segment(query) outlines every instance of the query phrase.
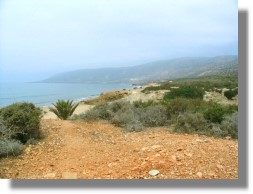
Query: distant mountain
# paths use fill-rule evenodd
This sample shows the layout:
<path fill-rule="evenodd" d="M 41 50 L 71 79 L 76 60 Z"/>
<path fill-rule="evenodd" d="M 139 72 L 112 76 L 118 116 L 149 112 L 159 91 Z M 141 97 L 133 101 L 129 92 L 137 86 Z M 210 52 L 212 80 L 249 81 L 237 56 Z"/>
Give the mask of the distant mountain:
<path fill-rule="evenodd" d="M 228 75 L 237 74 L 238 68 L 238 56 L 219 56 L 215 57 L 189 57 L 166 60 L 160 61 L 156 61 L 149 63 L 136 66 L 128 67 L 110 68 L 88 69 L 82 69 L 58 74 L 48 78 L 40 82 L 53 83 L 135 83 L 135 84 L 139 83 L 172 79 L 183 78 L 187 78 L 204 76 L 217 75 Z"/>

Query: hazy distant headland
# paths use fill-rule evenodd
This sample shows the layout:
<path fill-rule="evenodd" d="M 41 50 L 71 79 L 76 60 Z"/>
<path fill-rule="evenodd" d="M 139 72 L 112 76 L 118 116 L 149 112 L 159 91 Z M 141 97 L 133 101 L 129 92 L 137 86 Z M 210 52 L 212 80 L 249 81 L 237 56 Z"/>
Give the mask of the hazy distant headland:
<path fill-rule="evenodd" d="M 228 56 L 204 57 L 188 57 L 165 60 L 157 61 L 152 62 L 136 66 L 127 67 L 109 68 L 87 69 L 83 69 L 61 73 L 48 78 L 38 82 L 47 83 L 126 83 L 135 84 L 172 79 L 185 78 L 189 78 L 205 76 L 218 75 L 232 75 L 237 74 L 238 68 L 238 55 L 226 55 Z"/>

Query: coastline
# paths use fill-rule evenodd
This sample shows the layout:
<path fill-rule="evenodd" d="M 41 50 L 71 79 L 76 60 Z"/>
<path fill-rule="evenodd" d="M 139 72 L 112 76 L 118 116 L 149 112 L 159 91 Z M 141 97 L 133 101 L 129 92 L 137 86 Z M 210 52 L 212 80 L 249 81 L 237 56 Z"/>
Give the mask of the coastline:
<path fill-rule="evenodd" d="M 85 112 L 91 108 L 93 107 L 93 105 L 89 105 L 85 104 L 82 102 L 80 102 L 78 106 L 74 112 L 73 115 L 76 114 L 80 114 Z M 42 109 L 44 113 L 42 118 L 45 119 L 58 119 L 56 115 L 53 112 L 49 111 L 49 106 L 47 107 L 43 107 Z"/>
<path fill-rule="evenodd" d="M 81 98 L 84 99 L 79 101 L 75 100 L 74 101 L 74 102 L 78 102 L 79 104 L 75 111 L 73 115 L 78 114 L 84 113 L 88 110 L 93 107 L 97 104 L 99 104 L 119 99 L 123 99 L 131 102 L 140 100 L 145 101 L 151 100 L 157 98 L 157 94 L 152 94 L 154 93 L 149 94 L 145 94 L 141 92 L 145 87 L 150 86 L 150 84 L 146 84 L 148 85 L 138 86 L 134 86 L 134 88 L 117 90 L 104 91 L 99 95 L 95 96 L 91 98 Z M 45 107 L 41 107 L 44 113 L 43 118 L 44 119 L 57 119 L 57 116 L 53 113 L 49 111 L 49 106 L 43 106 Z"/>

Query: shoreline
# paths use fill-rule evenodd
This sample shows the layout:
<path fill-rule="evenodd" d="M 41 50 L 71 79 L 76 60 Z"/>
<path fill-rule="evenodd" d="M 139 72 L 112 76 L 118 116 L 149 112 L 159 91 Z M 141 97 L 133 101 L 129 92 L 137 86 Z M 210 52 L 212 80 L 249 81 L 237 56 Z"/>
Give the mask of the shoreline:
<path fill-rule="evenodd" d="M 82 103 L 80 103 L 77 107 L 73 114 L 74 115 L 76 114 L 80 114 L 86 112 L 88 110 L 93 107 L 93 105 L 89 105 Z M 58 119 L 58 118 L 53 112 L 49 111 L 49 106 L 47 107 L 42 108 L 43 112 L 43 115 L 42 119 Z"/>
<path fill-rule="evenodd" d="M 147 94 L 143 94 L 141 91 L 146 87 L 151 85 L 149 84 L 148 84 L 144 86 L 135 86 L 132 88 L 116 90 L 113 90 L 105 91 L 98 95 L 90 98 L 83 98 L 81 99 L 85 99 L 78 102 L 79 104 L 73 114 L 73 115 L 78 114 L 84 113 L 91 108 L 98 104 L 102 103 L 119 99 L 123 99 L 131 101 L 145 100 L 144 101 L 151 99 L 154 96 L 147 96 Z M 43 110 L 44 114 L 42 118 L 45 119 L 58 119 L 56 115 L 53 113 L 49 111 L 49 107 L 53 105 L 48 105 L 50 106 L 44 106 L 40 108 Z M 76 99 L 72 101 L 76 102 Z"/>

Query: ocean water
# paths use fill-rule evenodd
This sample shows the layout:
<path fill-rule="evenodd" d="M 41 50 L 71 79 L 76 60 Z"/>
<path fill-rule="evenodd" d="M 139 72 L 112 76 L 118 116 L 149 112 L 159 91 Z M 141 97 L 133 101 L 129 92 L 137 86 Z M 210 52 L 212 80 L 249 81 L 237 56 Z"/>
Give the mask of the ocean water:
<path fill-rule="evenodd" d="M 40 107 L 48 106 L 60 99 L 68 100 L 67 99 L 73 100 L 77 102 L 85 99 L 90 98 L 97 96 L 103 92 L 107 91 L 132 88 L 130 87 L 134 87 L 128 84 L 76 84 L 54 83 L 0 83 L 0 108 L 17 102 L 31 102 Z"/>

